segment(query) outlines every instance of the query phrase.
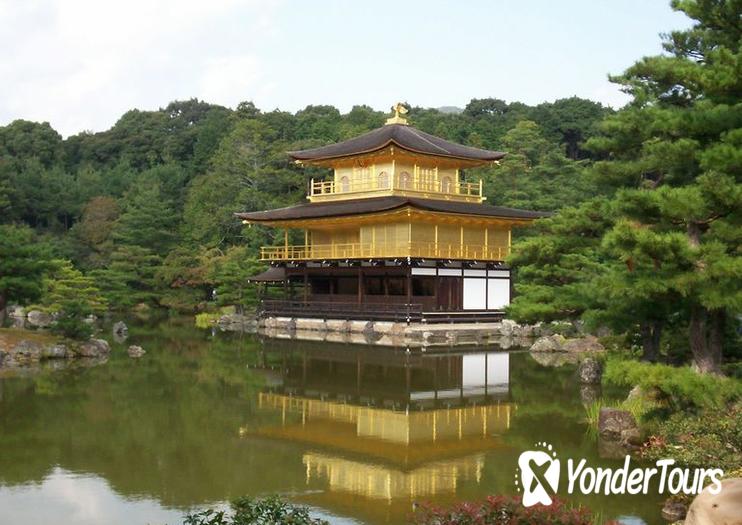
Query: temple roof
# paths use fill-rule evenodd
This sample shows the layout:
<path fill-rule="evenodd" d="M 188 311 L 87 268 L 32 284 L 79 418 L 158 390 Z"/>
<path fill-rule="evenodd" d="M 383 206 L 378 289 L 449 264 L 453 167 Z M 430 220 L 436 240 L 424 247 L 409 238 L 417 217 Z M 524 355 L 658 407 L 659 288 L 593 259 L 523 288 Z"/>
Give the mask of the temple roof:
<path fill-rule="evenodd" d="M 357 199 L 317 203 L 305 203 L 288 207 L 262 211 L 237 213 L 235 215 L 240 218 L 251 222 L 265 222 L 328 218 L 328 217 L 349 216 L 390 211 L 408 206 L 421 210 L 436 212 L 499 218 L 522 219 L 534 219 L 549 216 L 549 213 L 494 206 L 476 203 L 442 200 L 425 199 L 399 196 L 388 196 L 384 197 Z"/>
<path fill-rule="evenodd" d="M 253 283 L 257 283 L 262 282 L 271 283 L 282 282 L 286 280 L 286 275 L 285 268 L 279 267 L 270 267 L 265 271 L 256 275 L 247 278 L 247 282 Z"/>
<path fill-rule="evenodd" d="M 424 132 L 404 124 L 388 124 L 367 133 L 342 142 L 311 149 L 289 152 L 290 156 L 297 161 L 306 162 L 314 162 L 371 153 L 393 145 L 413 153 L 473 161 L 484 163 L 499 160 L 505 156 L 504 152 L 491 151 L 457 144 Z"/>

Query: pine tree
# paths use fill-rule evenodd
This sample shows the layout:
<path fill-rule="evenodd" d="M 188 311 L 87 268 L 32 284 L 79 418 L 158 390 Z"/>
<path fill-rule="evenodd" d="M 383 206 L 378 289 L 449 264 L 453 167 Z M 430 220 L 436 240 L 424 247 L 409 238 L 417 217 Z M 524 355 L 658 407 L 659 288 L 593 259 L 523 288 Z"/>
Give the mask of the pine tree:
<path fill-rule="evenodd" d="M 587 311 L 599 307 L 599 296 L 594 295 L 593 280 L 602 275 L 608 262 L 601 247 L 602 237 L 612 225 L 609 202 L 603 198 L 596 198 L 577 207 L 564 208 L 555 216 L 537 221 L 532 235 L 517 243 L 507 262 L 516 270 L 515 287 L 516 294 L 508 310 L 508 315 L 519 321 L 530 322 L 561 320 L 578 318 Z"/>
<path fill-rule="evenodd" d="M 235 305 L 239 308 L 253 307 L 258 303 L 256 285 L 248 283 L 248 278 L 265 270 L 265 265 L 252 256 L 252 252 L 241 246 L 236 246 L 229 249 L 222 257 L 215 259 L 210 276 L 216 287 L 216 299 L 218 305 Z"/>
<path fill-rule="evenodd" d="M 69 337 L 81 339 L 88 338 L 92 331 L 91 327 L 86 323 L 86 317 L 91 314 L 100 314 L 106 310 L 107 305 L 92 277 L 83 275 L 79 270 L 75 269 L 69 260 L 53 260 L 51 269 L 43 279 L 43 292 L 40 307 L 46 311 L 61 314 L 54 326 L 55 331 Z"/>
<path fill-rule="evenodd" d="M 122 245 L 111 254 L 111 261 L 105 269 L 94 270 L 91 274 L 99 285 L 104 296 L 111 306 L 122 309 L 129 308 L 140 303 L 153 303 L 157 297 L 155 275 L 161 259 L 149 249 L 138 246 L 130 246 Z"/>
<path fill-rule="evenodd" d="M 161 183 L 157 180 L 140 179 L 125 196 L 125 207 L 113 232 L 114 239 L 119 245 L 136 246 L 145 248 L 156 254 L 162 255 L 166 253 L 175 239 L 177 223 L 176 216 L 172 203 L 162 192 Z"/>
<path fill-rule="evenodd" d="M 80 301 L 90 313 L 101 313 L 105 311 L 106 307 L 105 299 L 101 296 L 93 278 L 85 275 L 74 267 L 70 260 L 53 260 L 51 269 L 43 279 L 43 292 L 41 304 L 45 309 L 51 312 L 57 312 L 64 311 L 66 305 L 74 301 Z"/>
<path fill-rule="evenodd" d="M 3 320 L 6 306 L 9 302 L 25 303 L 36 300 L 42 295 L 42 277 L 50 266 L 45 251 L 40 245 L 35 243 L 34 234 L 30 228 L 24 226 L 0 225 L 0 323 Z"/>
<path fill-rule="evenodd" d="M 639 290 L 654 299 L 675 295 L 682 298 L 670 313 L 688 318 L 689 343 L 696 367 L 702 372 L 719 372 L 722 360 L 724 324 L 730 315 L 740 311 L 740 286 L 742 274 L 739 257 L 740 192 L 742 129 L 742 78 L 739 74 L 740 46 L 739 4 L 733 0 L 675 0 L 672 7 L 683 11 L 697 23 L 690 29 L 671 33 L 663 40 L 667 55 L 644 58 L 615 79 L 633 98 L 631 105 L 606 121 L 602 136 L 591 141 L 590 146 L 610 159 L 595 165 L 599 182 L 615 188 L 631 188 L 619 191 L 616 198 L 618 215 L 615 227 L 606 238 L 606 248 L 625 263 L 625 273 L 645 275 L 642 279 L 626 275 L 612 282 L 616 296 L 629 298 Z"/>

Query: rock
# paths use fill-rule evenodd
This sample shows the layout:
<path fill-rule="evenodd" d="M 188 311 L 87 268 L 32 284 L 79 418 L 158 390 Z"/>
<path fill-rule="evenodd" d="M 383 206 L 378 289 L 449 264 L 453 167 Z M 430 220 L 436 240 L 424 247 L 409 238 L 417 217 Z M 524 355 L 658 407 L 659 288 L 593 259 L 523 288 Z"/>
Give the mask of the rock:
<path fill-rule="evenodd" d="M 325 323 L 328 330 L 334 332 L 339 332 L 343 333 L 350 332 L 351 329 L 350 322 L 346 320 L 334 320 L 328 319 Z"/>
<path fill-rule="evenodd" d="M 84 320 L 85 323 L 92 326 L 93 325 L 95 325 L 98 319 L 96 315 L 90 314 Z"/>
<path fill-rule="evenodd" d="M 730 478 L 722 481 L 722 489 L 717 495 L 711 494 L 708 487 L 695 498 L 688 509 L 684 525 L 742 525 L 742 478 Z"/>
<path fill-rule="evenodd" d="M 636 399 L 643 399 L 649 401 L 662 401 L 663 395 L 660 390 L 654 387 L 646 390 L 639 385 L 635 385 L 631 390 L 627 396 L 627 401 L 632 401 Z"/>
<path fill-rule="evenodd" d="M 113 335 L 124 338 L 128 337 L 128 327 L 123 321 L 119 321 L 113 324 L 112 331 Z"/>
<path fill-rule="evenodd" d="M 563 351 L 563 346 L 565 339 L 563 336 L 556 334 L 557 335 L 543 336 L 536 340 L 530 348 L 530 352 L 559 352 Z"/>
<path fill-rule="evenodd" d="M 130 358 L 139 358 L 143 356 L 146 352 L 141 346 L 133 345 L 132 345 L 128 347 L 127 352 Z"/>
<path fill-rule="evenodd" d="M 7 316 L 11 323 L 11 328 L 23 329 L 25 325 L 26 317 L 25 309 L 23 307 L 16 305 L 7 307 Z"/>
<path fill-rule="evenodd" d="M 47 328 L 52 325 L 53 319 L 50 314 L 37 310 L 30 310 L 27 315 L 27 321 L 29 326 L 37 328 Z"/>
<path fill-rule="evenodd" d="M 578 368 L 578 374 L 580 383 L 584 384 L 593 385 L 600 384 L 602 376 L 603 367 L 601 362 L 594 358 L 589 357 L 580 361 Z"/>
<path fill-rule="evenodd" d="M 661 511 L 662 517 L 669 522 L 675 522 L 683 520 L 686 516 L 688 509 L 688 504 L 676 500 L 671 497 L 666 500 Z"/>
<path fill-rule="evenodd" d="M 77 349 L 78 355 L 82 357 L 100 357 L 107 356 L 110 352 L 110 347 L 107 341 L 100 339 L 91 338 L 91 339 L 79 345 Z"/>
<path fill-rule="evenodd" d="M 582 403 L 587 405 L 596 402 L 601 396 L 601 390 L 598 385 L 590 384 L 584 384 L 580 386 L 580 398 Z"/>
<path fill-rule="evenodd" d="M 589 335 L 581 338 L 570 339 L 565 342 L 563 346 L 563 351 L 580 353 L 585 352 L 603 352 L 605 349 L 595 336 Z"/>
<path fill-rule="evenodd" d="M 221 315 L 216 323 L 220 330 L 224 331 L 253 333 L 257 331 L 258 325 L 258 320 L 253 316 L 248 316 L 236 313 Z"/>
<path fill-rule="evenodd" d="M 576 354 L 572 354 L 561 352 L 531 352 L 530 356 L 542 366 L 553 367 L 559 367 L 565 365 L 573 365 L 578 363 L 578 357 Z"/>
<path fill-rule="evenodd" d="M 516 325 L 513 329 L 513 337 L 525 338 L 529 338 L 534 337 L 535 333 L 535 328 L 531 325 Z"/>
<path fill-rule="evenodd" d="M 629 451 L 618 441 L 609 440 L 598 437 L 598 457 L 605 459 L 624 459 Z"/>
<path fill-rule="evenodd" d="M 518 324 L 514 321 L 509 319 L 503 319 L 500 324 L 500 331 L 501 335 L 508 337 L 515 335 L 514 331 L 520 328 Z"/>
<path fill-rule="evenodd" d="M 26 365 L 37 362 L 42 358 L 43 348 L 41 344 L 35 341 L 29 340 L 21 340 L 12 347 L 8 353 L 9 358 L 8 362 L 15 365 Z"/>
<path fill-rule="evenodd" d="M 43 347 L 42 352 L 42 357 L 52 359 L 62 359 L 68 357 L 69 353 L 68 349 L 65 344 L 60 343 L 56 343 L 58 344 L 47 345 Z"/>
<path fill-rule="evenodd" d="M 639 436 L 638 426 L 633 415 L 629 411 L 614 408 L 604 407 L 600 409 L 598 425 L 599 436 L 607 440 L 616 441 L 627 444 Z"/>
<path fill-rule="evenodd" d="M 571 322 L 565 321 L 553 321 L 549 323 L 552 333 L 560 334 L 573 335 L 576 333 L 575 326 Z"/>

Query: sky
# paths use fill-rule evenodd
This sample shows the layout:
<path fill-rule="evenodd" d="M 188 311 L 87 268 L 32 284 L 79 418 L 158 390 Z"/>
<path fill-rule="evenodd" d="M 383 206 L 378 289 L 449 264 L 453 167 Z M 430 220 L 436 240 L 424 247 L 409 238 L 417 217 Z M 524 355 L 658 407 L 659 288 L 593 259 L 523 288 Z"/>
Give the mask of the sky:
<path fill-rule="evenodd" d="M 425 107 L 464 106 L 473 98 L 491 97 L 533 104 L 576 95 L 618 108 L 628 100 L 606 77 L 621 72 L 640 57 L 661 53 L 660 33 L 690 26 L 688 17 L 672 11 L 667 0 L 411 0 L 407 1 L 295 0 L 0 0 L 0 126 L 20 118 L 49 123 L 63 135 L 108 129 L 129 109 L 154 110 L 176 100 L 195 98 L 231 107 L 249 99 L 264 111 L 278 109 L 294 112 L 312 104 L 331 104 L 346 112 L 359 103 L 385 111 L 398 100 Z"/>

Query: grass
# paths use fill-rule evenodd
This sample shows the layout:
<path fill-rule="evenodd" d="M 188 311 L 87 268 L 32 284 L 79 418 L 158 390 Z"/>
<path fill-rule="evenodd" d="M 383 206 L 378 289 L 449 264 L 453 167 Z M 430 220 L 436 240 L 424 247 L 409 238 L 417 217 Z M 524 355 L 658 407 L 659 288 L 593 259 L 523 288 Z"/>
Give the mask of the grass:
<path fill-rule="evenodd" d="M 645 420 L 647 415 L 659 408 L 663 406 L 661 402 L 653 400 L 646 395 L 630 396 L 624 400 L 609 400 L 602 398 L 597 399 L 589 403 L 584 405 L 585 413 L 585 420 L 588 425 L 588 433 L 592 436 L 597 436 L 599 420 L 600 410 L 605 407 L 615 408 L 627 411 L 631 413 L 635 420 L 639 423 Z"/>
<path fill-rule="evenodd" d="M 680 367 L 647 363 L 616 358 L 608 359 L 603 379 L 604 383 L 627 387 L 640 386 L 644 392 L 652 392 L 657 401 L 665 402 L 670 412 L 708 410 L 724 410 L 725 407 L 742 399 L 742 383 L 739 379 L 698 373 L 688 366 Z"/>
<path fill-rule="evenodd" d="M 49 333 L 15 328 L 0 328 L 0 347 L 4 345 L 12 346 L 24 340 L 31 340 L 42 344 L 47 343 L 53 343 L 59 340 L 59 337 Z"/>

